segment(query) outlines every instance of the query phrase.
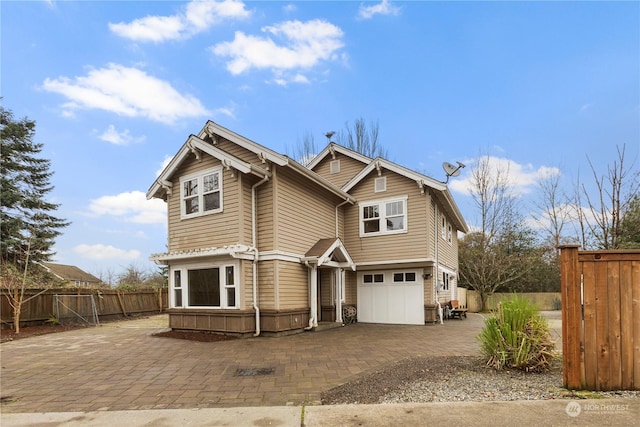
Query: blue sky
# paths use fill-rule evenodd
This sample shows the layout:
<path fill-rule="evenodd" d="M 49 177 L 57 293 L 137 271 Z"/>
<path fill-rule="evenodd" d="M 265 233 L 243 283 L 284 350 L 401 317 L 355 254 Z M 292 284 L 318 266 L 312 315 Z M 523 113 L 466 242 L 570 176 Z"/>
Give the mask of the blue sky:
<path fill-rule="evenodd" d="M 442 161 L 472 163 L 482 152 L 509 167 L 514 186 L 522 196 L 523 212 L 530 212 L 536 181 L 546 170 L 561 172 L 564 188 L 570 192 L 576 177 L 591 176 L 587 156 L 603 174 L 616 157 L 615 146 L 626 144 L 626 159 L 638 161 L 640 149 L 640 2 L 482 2 L 299 1 L 245 2 L 228 0 L 191 2 L 155 1 L 3 1 L 1 5 L 1 91 L 3 106 L 20 118 L 25 116 L 37 122 L 36 141 L 44 144 L 43 156 L 52 161 L 52 200 L 62 205 L 58 215 L 73 222 L 57 241 L 55 261 L 78 266 L 96 275 L 121 272 L 128 264 L 152 269 L 148 255 L 166 250 L 166 211 L 163 202 L 145 200 L 145 193 L 161 169 L 191 133 L 197 133 L 209 119 L 283 154 L 310 132 L 319 146 L 325 144 L 324 134 L 358 118 L 379 122 L 380 139 L 393 161 L 443 181 Z M 450 182 L 451 190 L 468 222 L 473 225 L 476 217 L 464 188 L 469 168 Z"/>

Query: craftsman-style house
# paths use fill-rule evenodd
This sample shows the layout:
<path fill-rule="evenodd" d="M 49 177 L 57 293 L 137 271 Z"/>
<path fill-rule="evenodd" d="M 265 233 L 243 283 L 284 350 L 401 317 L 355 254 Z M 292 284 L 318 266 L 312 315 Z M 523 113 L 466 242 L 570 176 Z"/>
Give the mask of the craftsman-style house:
<path fill-rule="evenodd" d="M 319 322 L 342 322 L 343 306 L 356 307 L 358 322 L 409 324 L 425 324 L 425 306 L 441 301 L 455 299 L 458 265 L 457 232 L 467 232 L 467 226 L 445 184 L 381 158 L 372 159 L 331 142 L 307 167 L 210 121 L 198 134 L 190 136 L 148 191 L 147 197 L 165 199 L 168 209 L 168 252 L 150 256 L 157 263 L 169 266 L 170 326 L 175 329 L 216 331 L 241 334 L 284 333 L 315 328 Z"/>

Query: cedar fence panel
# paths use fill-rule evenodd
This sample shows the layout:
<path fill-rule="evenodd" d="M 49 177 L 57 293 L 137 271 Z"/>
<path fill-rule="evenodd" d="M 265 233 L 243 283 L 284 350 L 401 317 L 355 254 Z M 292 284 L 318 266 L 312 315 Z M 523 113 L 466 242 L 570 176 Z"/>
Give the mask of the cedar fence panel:
<path fill-rule="evenodd" d="M 609 390 L 640 390 L 640 250 L 590 251 L 579 251 L 576 245 L 561 246 L 561 279 L 563 346 L 563 383 L 567 389 Z"/>
<path fill-rule="evenodd" d="M 116 290 L 76 289 L 64 288 L 60 289 L 50 289 L 23 304 L 21 316 L 21 325 L 25 326 L 31 324 L 41 324 L 52 318 L 54 314 L 54 295 L 93 295 L 100 321 L 133 315 L 160 313 L 168 307 L 167 289 L 158 290 L 120 291 Z M 1 290 L 0 295 L 0 316 L 2 327 L 13 327 L 13 313 L 6 290 Z M 25 292 L 25 299 L 41 291 L 28 288 Z"/>

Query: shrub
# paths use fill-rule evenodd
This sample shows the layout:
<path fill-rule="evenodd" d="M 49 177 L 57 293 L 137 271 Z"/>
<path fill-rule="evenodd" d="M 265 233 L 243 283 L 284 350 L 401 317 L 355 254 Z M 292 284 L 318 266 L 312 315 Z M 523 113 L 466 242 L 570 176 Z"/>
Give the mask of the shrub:
<path fill-rule="evenodd" d="M 532 303 L 525 299 L 515 295 L 499 303 L 492 316 L 486 319 L 484 328 L 478 337 L 481 343 L 481 352 L 487 359 L 487 365 L 497 369 L 514 368 L 526 371 L 545 371 L 549 369 L 553 358 L 555 343 L 551 340 L 549 327 L 547 322 Z"/>

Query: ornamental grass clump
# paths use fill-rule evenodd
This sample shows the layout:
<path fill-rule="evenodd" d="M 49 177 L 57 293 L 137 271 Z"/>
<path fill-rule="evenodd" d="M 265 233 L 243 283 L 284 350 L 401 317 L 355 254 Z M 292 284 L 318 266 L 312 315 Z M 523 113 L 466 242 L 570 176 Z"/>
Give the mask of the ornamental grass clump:
<path fill-rule="evenodd" d="M 526 299 L 514 295 L 512 298 L 501 301 L 491 317 L 486 319 L 484 328 L 478 337 L 481 343 L 481 352 L 487 359 L 487 365 L 497 369 L 514 368 L 529 372 L 541 372 L 549 370 L 554 354 L 555 343 L 551 339 L 549 326 L 536 307 Z"/>

